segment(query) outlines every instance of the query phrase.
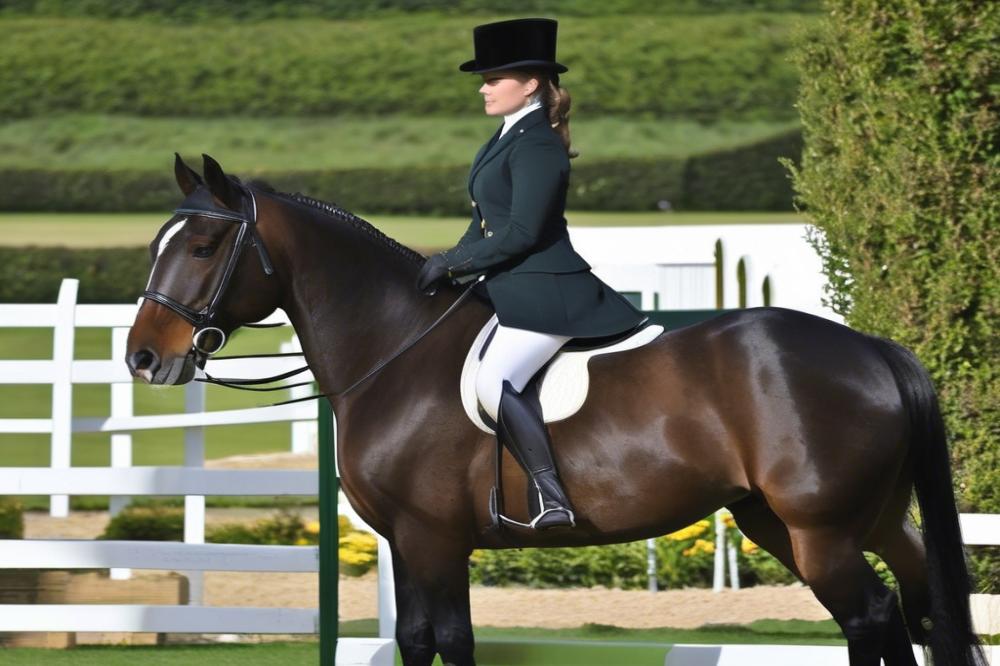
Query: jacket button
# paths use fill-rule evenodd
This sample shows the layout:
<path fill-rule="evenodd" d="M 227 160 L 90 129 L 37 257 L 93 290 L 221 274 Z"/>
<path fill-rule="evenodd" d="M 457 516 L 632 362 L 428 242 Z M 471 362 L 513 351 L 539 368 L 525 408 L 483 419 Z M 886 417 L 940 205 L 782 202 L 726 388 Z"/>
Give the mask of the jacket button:
<path fill-rule="evenodd" d="M 470 202 L 472 207 L 476 207 L 477 203 L 474 200 Z"/>

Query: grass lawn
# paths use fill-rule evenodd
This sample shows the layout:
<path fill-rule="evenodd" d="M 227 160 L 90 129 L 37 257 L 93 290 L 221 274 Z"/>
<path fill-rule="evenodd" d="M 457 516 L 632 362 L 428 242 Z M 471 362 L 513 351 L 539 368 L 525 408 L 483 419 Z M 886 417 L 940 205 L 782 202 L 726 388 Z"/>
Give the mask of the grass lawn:
<path fill-rule="evenodd" d="M 845 645 L 837 625 L 831 621 L 817 622 L 764 620 L 741 626 L 717 626 L 690 630 L 668 629 L 628 629 L 599 625 L 588 625 L 574 629 L 502 628 L 482 627 L 476 629 L 477 662 L 483 666 L 606 666 L 610 664 L 628 664 L 632 666 L 661 666 L 671 645 L 677 643 L 715 644 L 720 643 Z M 123 666 L 137 662 L 144 664 L 209 664 L 221 666 L 229 664 L 304 664 L 318 662 L 318 642 L 297 642 L 255 645 L 166 646 L 158 647 L 81 647 L 71 650 L 10 649 L 0 652 L 0 664 L 98 666 Z M 341 623 L 340 636 L 374 636 L 377 631 L 377 620 L 361 620 Z"/>
<path fill-rule="evenodd" d="M 475 115 L 464 117 L 375 116 L 371 117 L 161 118 L 103 115 L 67 114 L 0 122 L 0 168 L 115 169 L 172 170 L 174 151 L 200 166 L 200 153 L 210 153 L 230 171 L 242 175 L 267 170 L 384 167 L 467 164 L 500 123 L 497 119 Z M 581 152 L 581 160 L 633 157 L 682 156 L 744 144 L 794 128 L 797 122 L 729 121 L 706 125 L 694 121 L 591 116 L 574 117 L 572 125 L 574 147 Z"/>
<path fill-rule="evenodd" d="M 152 213 L 89 213 L 73 214 L 51 213 L 0 213 L 0 246 L 67 245 L 76 247 L 146 246 L 153 239 L 158 229 L 170 216 L 169 211 Z M 569 211 L 566 218 L 571 226 L 643 226 L 676 225 L 803 223 L 804 217 L 796 213 L 744 212 L 597 212 Z M 470 222 L 464 218 L 438 218 L 360 214 L 391 237 L 406 245 L 420 249 L 447 247 L 457 241 Z"/>

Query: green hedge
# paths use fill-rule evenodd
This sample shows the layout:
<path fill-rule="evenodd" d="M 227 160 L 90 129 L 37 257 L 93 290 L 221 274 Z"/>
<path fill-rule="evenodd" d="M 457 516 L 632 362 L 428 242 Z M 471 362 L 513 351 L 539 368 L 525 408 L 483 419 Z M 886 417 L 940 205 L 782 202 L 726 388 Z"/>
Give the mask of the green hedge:
<path fill-rule="evenodd" d="M 459 73 L 456 66 L 471 57 L 471 27 L 483 19 L 420 14 L 374 20 L 279 20 L 260 23 L 187 23 L 180 25 L 128 20 L 9 18 L 1 21 L 0 63 L 0 117 L 28 117 L 68 111 L 180 117 L 234 115 L 268 116 L 412 113 L 446 115 L 483 113 L 476 77 Z M 632 115 L 694 119 L 785 120 L 793 118 L 797 76 L 789 58 L 794 24 L 815 19 L 791 13 L 749 13 L 706 16 L 609 16 L 565 19 L 560 26 L 560 59 L 571 68 L 563 82 L 574 95 L 574 110 L 591 116 Z"/>
<path fill-rule="evenodd" d="M 777 160 L 780 155 L 798 160 L 801 141 L 796 131 L 737 148 L 683 158 L 624 159 L 589 162 L 584 158 L 574 161 L 567 206 L 577 210 L 655 210 L 663 200 L 678 210 L 791 210 L 792 191 L 787 177 Z M 393 214 L 460 215 L 468 214 L 467 187 L 468 165 L 456 167 L 440 167 L 332 170 L 289 172 L 258 172 L 245 175 L 266 180 L 282 191 L 300 191 L 320 199 L 336 202 L 349 210 Z M 29 169 L 25 170 L 0 170 L 0 211 L 129 211 L 170 210 L 177 204 L 179 194 L 171 171 L 53 171 Z"/>
<path fill-rule="evenodd" d="M 72 249 L 61 247 L 0 247 L 0 303 L 42 303 L 55 302 L 62 278 L 76 278 L 80 280 L 79 303 L 135 303 L 142 293 L 150 272 L 150 257 L 147 248 Z"/>
<path fill-rule="evenodd" d="M 852 327 L 892 338 L 912 349 L 929 370 L 937 386 L 949 430 L 958 499 L 963 511 L 1000 512 L 1000 301 L 1000 151 L 1000 103 L 997 96 L 1000 71 L 996 37 L 1000 30 L 1000 4 L 967 0 L 933 3 L 916 0 L 847 0 L 828 3 L 831 10 L 816 31 L 804 37 L 798 61 L 802 71 L 800 106 L 805 133 L 804 164 L 794 172 L 797 194 L 820 232 L 813 237 L 830 284 L 829 301 Z"/>
<path fill-rule="evenodd" d="M 819 10 L 820 0 L 605 0 L 585 2 L 578 0 L 297 0 L 293 1 L 253 0 L 6 0 L 0 7 L 0 13 L 17 15 L 60 16 L 82 16 L 112 18 L 148 17 L 179 21 L 216 18 L 251 20 L 304 17 L 335 18 L 374 16 L 392 12 L 401 13 L 428 11 L 466 15 L 472 13 L 515 13 L 521 15 L 549 14 L 559 16 L 579 16 L 637 14 L 708 14 L 737 11 L 788 11 L 813 12 Z"/>
<path fill-rule="evenodd" d="M 22 539 L 24 534 L 23 504 L 18 497 L 0 497 L 0 539 Z"/>
<path fill-rule="evenodd" d="M 648 585 L 646 541 L 599 546 L 564 548 L 485 550 L 474 551 L 471 559 L 470 578 L 473 583 L 494 586 L 520 585 L 539 588 L 600 586 L 627 589 L 642 589 Z M 706 519 L 674 533 L 655 539 L 657 584 L 661 588 L 710 587 L 713 581 L 714 535 L 711 520 Z M 796 581 L 795 577 L 769 554 L 752 544 L 746 543 L 730 521 L 727 530 L 731 543 L 738 544 L 738 563 L 742 586 L 765 584 L 788 584 Z"/>

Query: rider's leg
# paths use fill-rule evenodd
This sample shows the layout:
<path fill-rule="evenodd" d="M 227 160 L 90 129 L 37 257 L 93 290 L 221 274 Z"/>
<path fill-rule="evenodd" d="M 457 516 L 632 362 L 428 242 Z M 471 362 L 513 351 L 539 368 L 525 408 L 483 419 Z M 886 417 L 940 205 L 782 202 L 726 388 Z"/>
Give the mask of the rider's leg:
<path fill-rule="evenodd" d="M 537 498 L 538 511 L 530 525 L 539 529 L 558 526 L 573 526 L 574 518 L 571 506 L 559 482 L 551 452 L 549 437 L 541 416 L 530 402 L 521 396 L 521 392 L 531 378 L 558 350 L 571 337 L 554 335 L 519 329 L 499 326 L 484 356 L 477 378 L 477 391 L 484 408 L 497 422 L 497 435 L 508 447 L 531 478 Z"/>

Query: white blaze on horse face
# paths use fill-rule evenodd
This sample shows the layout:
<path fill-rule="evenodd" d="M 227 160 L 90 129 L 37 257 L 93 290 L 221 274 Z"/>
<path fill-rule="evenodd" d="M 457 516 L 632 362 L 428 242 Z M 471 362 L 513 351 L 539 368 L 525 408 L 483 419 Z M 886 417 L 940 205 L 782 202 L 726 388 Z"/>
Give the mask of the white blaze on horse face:
<path fill-rule="evenodd" d="M 179 232 L 189 218 L 184 217 L 169 228 L 164 234 L 159 244 L 157 252 L 157 257 L 154 261 L 146 287 L 146 290 L 149 290 L 153 274 L 155 271 L 156 260 L 161 256 L 170 240 Z"/>

